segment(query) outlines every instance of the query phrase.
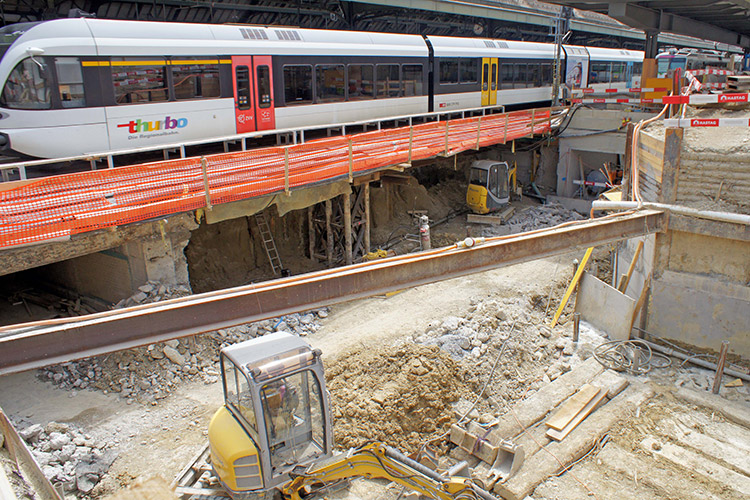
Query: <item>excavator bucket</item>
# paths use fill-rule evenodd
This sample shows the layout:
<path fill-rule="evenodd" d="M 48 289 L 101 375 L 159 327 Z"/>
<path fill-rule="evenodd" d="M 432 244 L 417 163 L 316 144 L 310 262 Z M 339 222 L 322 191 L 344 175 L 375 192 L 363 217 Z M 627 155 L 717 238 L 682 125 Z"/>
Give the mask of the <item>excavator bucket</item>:
<path fill-rule="evenodd" d="M 521 466 L 525 458 L 525 454 L 522 446 L 509 441 L 500 441 L 497 445 L 497 453 L 494 461 L 489 471 L 488 480 L 488 484 L 493 485 L 497 482 L 503 482 L 513 475 Z"/>

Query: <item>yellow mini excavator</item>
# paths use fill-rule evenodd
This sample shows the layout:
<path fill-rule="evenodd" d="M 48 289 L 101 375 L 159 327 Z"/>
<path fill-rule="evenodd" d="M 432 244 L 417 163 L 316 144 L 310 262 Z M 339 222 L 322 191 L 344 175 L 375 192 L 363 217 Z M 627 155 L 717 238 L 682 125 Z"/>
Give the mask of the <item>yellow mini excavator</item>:
<path fill-rule="evenodd" d="M 317 489 L 325 488 L 341 480 L 358 476 L 384 478 L 398 483 L 427 497 L 437 499 L 472 499 L 497 500 L 494 496 L 478 486 L 468 477 L 438 473 L 382 443 L 374 443 L 340 454 L 333 454 L 332 421 L 328 392 L 326 388 L 320 351 L 312 349 L 303 339 L 286 333 L 275 333 L 222 348 L 220 359 L 225 404 L 213 416 L 208 429 L 208 445 L 175 481 L 176 491 L 184 498 L 214 497 L 227 494 L 234 499 L 269 499 L 280 496 L 296 500 L 312 496 Z"/>
<path fill-rule="evenodd" d="M 516 177 L 516 167 L 509 169 L 508 163 L 491 160 L 479 160 L 472 163 L 466 197 L 469 208 L 475 213 L 482 215 L 497 211 L 507 206 L 510 200 L 510 188 L 515 189 Z"/>

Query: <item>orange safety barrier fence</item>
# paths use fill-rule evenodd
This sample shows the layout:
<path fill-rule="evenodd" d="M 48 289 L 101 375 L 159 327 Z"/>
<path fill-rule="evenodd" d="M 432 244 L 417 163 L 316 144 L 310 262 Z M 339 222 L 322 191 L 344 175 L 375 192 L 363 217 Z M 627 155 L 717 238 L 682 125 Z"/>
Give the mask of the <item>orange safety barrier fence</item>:
<path fill-rule="evenodd" d="M 138 222 L 224 203 L 291 190 L 310 184 L 355 176 L 372 170 L 441 155 L 448 155 L 550 131 L 553 111 L 545 108 L 422 124 L 311 141 L 303 144 L 268 148 L 206 156 L 203 163 L 200 157 L 161 161 L 125 167 L 64 175 L 33 180 L 18 187 L 0 192 L 0 248 L 41 242 L 105 228 Z"/>

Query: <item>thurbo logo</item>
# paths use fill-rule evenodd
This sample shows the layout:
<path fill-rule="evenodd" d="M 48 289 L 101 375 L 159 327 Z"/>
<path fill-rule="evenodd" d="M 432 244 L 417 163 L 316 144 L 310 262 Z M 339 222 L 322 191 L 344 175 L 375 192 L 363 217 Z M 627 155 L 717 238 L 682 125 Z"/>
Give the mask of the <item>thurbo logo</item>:
<path fill-rule="evenodd" d="M 187 126 L 188 122 L 188 118 L 171 118 L 170 116 L 166 116 L 164 120 L 148 121 L 140 120 L 142 119 L 132 120 L 127 123 L 117 125 L 118 128 L 128 128 L 129 133 L 133 134 L 143 132 L 150 132 L 183 128 Z"/>

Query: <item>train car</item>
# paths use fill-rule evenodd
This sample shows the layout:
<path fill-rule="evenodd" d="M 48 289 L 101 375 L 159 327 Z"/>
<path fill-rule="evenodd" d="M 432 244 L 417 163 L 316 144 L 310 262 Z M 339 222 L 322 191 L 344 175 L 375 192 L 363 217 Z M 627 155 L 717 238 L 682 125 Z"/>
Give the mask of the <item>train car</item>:
<path fill-rule="evenodd" d="M 619 49 L 609 49 L 593 47 L 586 47 L 589 54 L 589 63 L 588 86 L 596 91 L 604 91 L 604 89 L 620 89 L 624 91 L 629 88 L 640 87 L 643 60 L 644 52 Z"/>
<path fill-rule="evenodd" d="M 498 40 L 427 36 L 427 40 L 434 51 L 434 65 L 436 76 L 434 80 L 434 107 L 436 111 L 478 108 L 484 106 L 550 103 L 552 93 L 554 46 L 547 44 Z"/>
<path fill-rule="evenodd" d="M 4 82 L 0 103 L 0 130 L 5 149 L 34 157 L 59 157 L 215 137 L 262 130 L 320 125 L 428 111 L 428 98 L 426 94 L 428 50 L 421 36 L 377 33 L 337 32 L 295 29 L 77 19 L 63 19 L 25 26 L 0 60 L 0 81 Z"/>
<path fill-rule="evenodd" d="M 682 75 L 687 71 L 710 68 L 719 69 L 731 69 L 733 66 L 733 57 L 714 50 L 682 49 L 679 50 L 671 49 L 656 55 L 657 66 L 657 76 L 660 78 L 672 78 L 676 71 L 681 71 Z M 725 76 L 718 78 L 710 78 L 711 82 L 725 81 Z"/>
<path fill-rule="evenodd" d="M 258 131 L 333 125 L 355 121 L 501 105 L 516 106 L 544 105 L 552 99 L 554 46 L 550 44 L 480 39 L 230 25 L 209 25 L 107 20 L 86 18 L 27 23 L 0 28 L 2 53 L 0 64 L 0 148 L 6 153 L 34 157 L 55 158 L 184 142 Z M 623 59 L 625 50 L 568 48 L 568 66 L 573 63 L 573 52 L 587 52 L 586 65 Z M 583 83 L 594 74 L 593 70 L 584 72 Z"/>

